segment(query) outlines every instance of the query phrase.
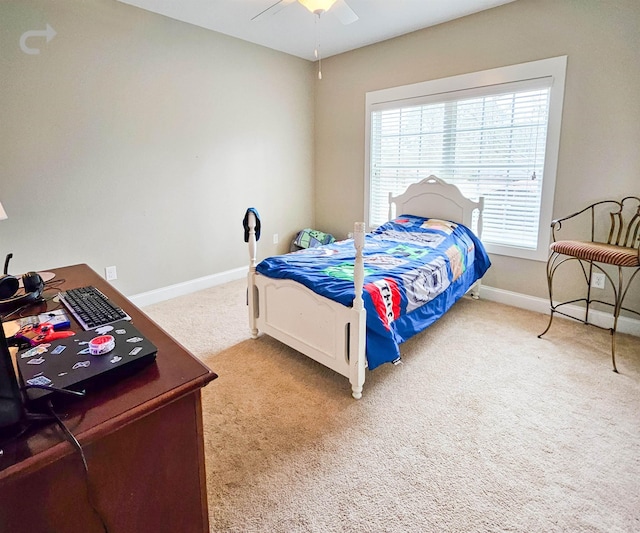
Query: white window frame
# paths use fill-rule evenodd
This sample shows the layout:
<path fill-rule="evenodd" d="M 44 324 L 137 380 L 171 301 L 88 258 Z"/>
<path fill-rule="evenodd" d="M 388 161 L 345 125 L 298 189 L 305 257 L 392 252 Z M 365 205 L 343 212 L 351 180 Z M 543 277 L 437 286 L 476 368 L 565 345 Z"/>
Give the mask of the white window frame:
<path fill-rule="evenodd" d="M 562 56 L 509 66 L 380 90 L 366 93 L 365 132 L 365 220 L 369 223 L 371 160 L 371 114 L 375 109 L 400 107 L 406 105 L 415 105 L 439 95 L 444 99 L 446 93 L 486 88 L 503 84 L 551 77 L 546 147 L 537 245 L 535 250 L 489 243 L 485 243 L 486 249 L 490 253 L 540 261 L 547 261 L 548 253 L 559 149 L 567 56 Z"/>

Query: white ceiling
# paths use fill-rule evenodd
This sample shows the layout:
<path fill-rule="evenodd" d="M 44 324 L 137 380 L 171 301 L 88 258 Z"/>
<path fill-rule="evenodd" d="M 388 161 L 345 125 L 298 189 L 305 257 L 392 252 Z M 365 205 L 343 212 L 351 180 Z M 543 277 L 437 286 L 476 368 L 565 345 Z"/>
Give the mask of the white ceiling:
<path fill-rule="evenodd" d="M 124 3 L 264 46 L 313 61 L 316 38 L 316 17 L 296 1 L 273 15 L 267 14 L 255 20 L 251 19 L 278 1 L 276 0 L 118 0 Z M 514 1 L 510 0 L 346 0 L 349 6 L 358 16 L 360 20 L 344 26 L 330 10 L 321 16 L 318 26 L 322 57 L 327 57 L 391 38 Z"/>

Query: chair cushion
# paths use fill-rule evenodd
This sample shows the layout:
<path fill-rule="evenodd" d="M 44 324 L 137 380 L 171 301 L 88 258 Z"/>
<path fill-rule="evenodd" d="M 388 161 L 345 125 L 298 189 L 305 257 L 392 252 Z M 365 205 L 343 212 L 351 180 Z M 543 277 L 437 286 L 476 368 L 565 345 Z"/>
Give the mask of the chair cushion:
<path fill-rule="evenodd" d="M 600 262 L 617 266 L 636 267 L 640 266 L 639 255 L 638 249 L 588 241 L 559 241 L 552 243 L 550 247 L 551 251 L 585 260 Z"/>

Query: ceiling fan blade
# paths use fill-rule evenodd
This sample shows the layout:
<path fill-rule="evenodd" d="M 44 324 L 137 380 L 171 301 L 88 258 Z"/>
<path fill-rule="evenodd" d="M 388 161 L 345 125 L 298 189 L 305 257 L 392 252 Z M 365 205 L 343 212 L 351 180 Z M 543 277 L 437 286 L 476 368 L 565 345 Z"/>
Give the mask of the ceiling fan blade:
<path fill-rule="evenodd" d="M 345 0 L 337 0 L 330 10 L 342 23 L 342 24 L 347 25 L 359 20 L 359 18 L 355 12 L 349 7 Z"/>
<path fill-rule="evenodd" d="M 297 0 L 279 0 L 250 19 L 253 21 L 257 20 L 267 15 L 274 15 L 283 9 Z"/>

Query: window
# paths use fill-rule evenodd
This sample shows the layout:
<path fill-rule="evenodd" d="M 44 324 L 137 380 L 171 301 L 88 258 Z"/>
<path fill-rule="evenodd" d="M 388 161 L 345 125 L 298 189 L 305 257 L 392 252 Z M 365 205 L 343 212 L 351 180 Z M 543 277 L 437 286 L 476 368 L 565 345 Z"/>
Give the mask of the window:
<path fill-rule="evenodd" d="M 370 226 L 376 226 L 388 219 L 388 193 L 399 194 L 409 185 L 433 174 L 458 186 L 465 195 L 472 198 L 484 197 L 483 240 L 489 252 L 546 261 L 547 255 L 557 160 L 566 60 L 566 56 L 444 79 L 367 93 L 367 195 L 365 209 Z"/>

